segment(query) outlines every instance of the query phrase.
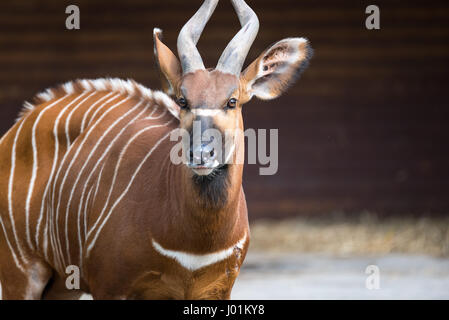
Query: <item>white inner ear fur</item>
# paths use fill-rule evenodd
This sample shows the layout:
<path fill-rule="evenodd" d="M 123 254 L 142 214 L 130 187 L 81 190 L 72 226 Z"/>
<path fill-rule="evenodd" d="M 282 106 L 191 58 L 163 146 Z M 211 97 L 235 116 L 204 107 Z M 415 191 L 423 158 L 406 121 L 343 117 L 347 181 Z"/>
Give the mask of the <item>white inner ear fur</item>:
<path fill-rule="evenodd" d="M 281 74 L 288 71 L 291 66 L 299 61 L 305 59 L 306 55 L 305 51 L 300 49 L 305 47 L 300 44 L 307 43 L 307 39 L 303 38 L 288 38 L 280 41 L 271 46 L 260 60 L 258 65 L 257 76 L 248 83 L 248 92 L 250 93 L 250 97 L 254 96 L 254 95 L 261 99 L 266 99 L 266 100 L 275 98 L 270 87 L 270 79 L 255 84 L 257 80 L 270 74 Z M 286 47 L 283 50 L 279 50 L 275 53 L 272 52 L 280 47 Z"/>

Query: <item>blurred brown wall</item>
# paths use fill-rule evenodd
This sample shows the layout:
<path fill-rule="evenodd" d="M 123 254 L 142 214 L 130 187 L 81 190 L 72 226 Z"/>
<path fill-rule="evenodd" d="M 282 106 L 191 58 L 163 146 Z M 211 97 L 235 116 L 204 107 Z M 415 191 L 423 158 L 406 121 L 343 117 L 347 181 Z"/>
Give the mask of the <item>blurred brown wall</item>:
<path fill-rule="evenodd" d="M 300 81 L 281 98 L 271 102 L 251 101 L 244 110 L 246 128 L 280 128 L 279 171 L 275 176 L 258 176 L 258 166 L 250 165 L 246 168 L 244 182 L 251 218 L 267 216 L 280 217 L 297 214 L 325 214 L 335 211 L 359 212 L 369 210 L 390 214 L 413 213 L 447 213 L 449 208 L 448 88 L 449 74 L 449 7 L 447 1 L 417 1 L 247 0 L 259 15 L 261 25 L 260 32 L 247 61 L 251 61 L 271 43 L 290 36 L 304 36 L 310 39 L 315 55 Z M 202 1 L 149 0 L 99 1 L 1 0 L 0 5 L 0 130 L 3 134 L 12 124 L 23 102 L 48 87 L 71 79 L 82 78 L 115 77 L 132 78 L 151 88 L 160 88 L 153 58 L 152 28 L 163 28 L 166 44 L 175 50 L 176 37 L 182 25 L 198 8 Z M 207 66 L 213 67 L 223 49 L 238 29 L 238 20 L 228 0 L 222 0 L 200 40 L 199 47 Z M 81 12 L 81 29 L 76 31 L 65 30 L 65 7 L 70 4 L 79 5 Z M 376 3 L 381 9 L 381 30 L 369 31 L 365 28 L 365 7 Z"/>

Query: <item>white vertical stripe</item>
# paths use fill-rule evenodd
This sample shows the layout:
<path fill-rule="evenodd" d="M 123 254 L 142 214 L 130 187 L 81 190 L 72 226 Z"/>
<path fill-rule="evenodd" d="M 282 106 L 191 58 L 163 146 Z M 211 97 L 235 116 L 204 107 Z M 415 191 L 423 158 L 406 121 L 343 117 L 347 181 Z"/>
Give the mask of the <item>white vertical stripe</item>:
<path fill-rule="evenodd" d="M 16 155 L 16 151 L 17 141 L 23 126 L 23 125 L 28 118 L 25 118 L 20 124 L 15 136 L 12 148 L 11 157 L 11 164 L 9 181 L 8 186 L 8 208 L 10 221 L 12 230 L 16 245 L 18 249 L 21 260 L 25 260 L 24 254 L 18 238 L 15 226 L 15 222 L 13 214 L 13 207 L 12 198 L 13 186 L 15 167 Z M 10 247 L 15 261 L 18 267 L 24 272 L 24 269 L 22 265 L 18 260 L 15 255 L 15 251 Z M 5 234 L 6 236 L 6 231 Z"/>
<path fill-rule="evenodd" d="M 51 238 L 54 242 L 53 249 L 54 253 L 59 259 L 59 265 L 62 267 L 65 263 L 60 242 L 59 233 L 59 225 L 57 220 L 57 216 L 55 217 L 56 212 L 55 210 L 53 202 L 55 198 L 56 184 L 58 178 L 62 168 L 62 165 L 66 160 L 69 154 L 67 151 L 66 151 L 62 160 L 59 164 L 58 171 L 56 172 L 55 179 L 52 180 L 52 187 L 51 204 L 52 202 L 51 211 L 51 219 L 50 223 L 52 228 L 51 231 Z M 109 99 L 100 106 L 97 111 L 101 109 L 120 96 L 120 94 L 116 94 L 111 98 Z M 110 94 L 99 100 L 100 101 L 109 96 Z M 57 250 L 57 256 L 55 250 Z M 57 129 L 56 132 L 57 135 Z M 58 269 L 61 270 L 61 268 Z"/>
<path fill-rule="evenodd" d="M 86 230 L 86 225 L 87 221 L 86 216 L 87 218 L 87 211 L 89 203 L 89 202 L 91 199 L 92 191 L 94 191 L 94 189 L 95 185 L 92 185 L 88 193 L 85 201 L 84 202 L 84 208 L 83 212 L 84 216 L 83 215 L 84 221 L 84 230 Z M 102 169 L 104 167 L 103 165 Z M 80 261 L 82 261 L 81 259 Z"/>
<path fill-rule="evenodd" d="M 165 125 L 171 122 L 171 120 L 165 124 L 161 125 L 150 126 L 145 128 L 141 130 L 132 137 L 131 138 L 124 147 L 120 153 L 118 161 L 115 167 L 113 179 L 109 190 L 108 196 L 102 210 L 99 215 L 95 223 L 92 228 L 88 231 L 87 237 L 89 237 L 92 232 L 97 226 L 106 209 L 107 209 L 115 183 L 120 165 L 123 158 L 128 148 L 134 140 L 138 138 L 141 134 L 152 128 L 156 127 L 160 127 Z M 165 113 L 167 111 L 164 111 L 164 115 Z"/>
<path fill-rule="evenodd" d="M 38 167 L 37 149 L 36 142 L 36 129 L 43 115 L 50 109 L 56 106 L 63 100 L 67 97 L 67 95 L 57 100 L 40 111 L 37 117 L 34 122 L 32 129 L 32 135 L 31 139 L 33 154 L 33 161 L 32 174 L 29 185 L 28 190 L 26 201 L 26 212 L 25 216 L 26 222 L 26 238 L 30 249 L 34 249 L 34 245 L 32 244 L 30 232 L 30 225 L 29 221 L 31 200 L 32 195 L 34 190 L 34 186 L 36 178 Z M 83 96 L 84 94 L 74 99 L 69 105 L 71 105 Z"/>
<path fill-rule="evenodd" d="M 40 214 L 38 220 L 36 228 L 36 244 L 39 245 L 39 241 L 40 227 L 43 219 L 45 203 L 47 196 L 56 168 L 57 163 L 59 156 L 59 139 L 58 130 L 59 122 L 62 117 L 75 100 L 71 103 L 67 104 L 59 113 L 55 121 L 53 128 L 53 137 L 55 141 L 54 154 L 53 158 L 53 162 L 50 174 L 42 197 Z M 51 239 L 54 263 L 57 264 L 57 258 L 56 253 L 54 249 L 54 239 Z M 46 247 L 44 250 L 44 255 L 48 262 L 48 250 Z M 48 237 L 48 224 L 52 221 L 47 221 L 46 229 L 46 233 Z M 50 218 L 52 220 L 50 215 L 47 214 L 47 219 Z M 54 234 L 50 233 L 50 236 L 54 238 Z M 47 239 L 44 240 L 48 243 Z M 47 209 L 47 213 L 50 211 Z M 69 95 L 64 96 L 68 97 Z"/>
<path fill-rule="evenodd" d="M 100 117 L 88 131 L 86 135 L 80 144 L 75 154 L 72 158 L 64 175 L 62 181 L 59 185 L 59 193 L 55 215 L 56 215 L 55 223 L 56 225 L 56 231 L 58 243 L 58 247 L 62 256 L 63 260 L 63 264 L 65 265 L 65 258 L 62 252 L 62 245 L 60 240 L 59 227 L 59 210 L 61 203 L 62 192 L 70 170 L 82 149 L 86 140 L 90 135 L 99 123 L 111 112 L 116 108 L 131 99 L 131 97 L 126 97 L 126 98 L 115 104 L 109 108 Z M 69 153 L 67 152 L 60 166 L 55 179 L 55 185 L 58 179 L 61 169 L 66 159 L 66 157 Z"/>
<path fill-rule="evenodd" d="M 87 158 L 83 159 L 83 164 L 82 168 L 78 172 L 76 179 L 72 186 L 66 207 L 65 218 L 65 231 L 66 247 L 66 251 L 68 259 L 69 266 L 71 263 L 69 238 L 68 231 L 69 211 L 74 193 L 82 174 L 95 152 L 111 130 L 115 128 L 119 123 L 129 115 L 136 110 L 141 106 L 143 102 L 139 101 L 134 107 L 129 109 L 127 112 L 117 119 L 107 128 L 96 142 L 95 146 L 91 150 L 88 155 Z M 81 244 L 80 246 L 80 253 L 81 251 Z M 79 227 L 79 220 L 78 225 Z"/>
<path fill-rule="evenodd" d="M 62 167 L 62 165 L 66 159 L 69 153 L 68 154 L 67 149 L 62 160 L 59 164 L 58 171 L 56 171 L 55 179 L 50 180 L 52 187 L 50 201 L 53 204 L 50 206 L 50 224 L 51 228 L 50 233 L 50 239 L 52 244 L 52 248 L 54 256 L 54 259 L 58 258 L 58 264 L 57 264 L 55 260 L 55 265 L 57 265 L 60 267 L 64 264 L 64 258 L 62 254 L 62 250 L 59 244 L 59 231 L 58 222 L 54 216 L 56 212 L 54 208 L 53 203 L 55 197 L 56 183 L 57 177 L 58 177 Z M 100 110 L 118 97 L 120 96 L 120 94 L 116 94 L 111 98 L 99 106 L 98 110 Z M 110 93 L 99 100 L 91 106 L 91 109 L 101 101 L 102 101 L 114 93 Z M 58 134 L 57 125 L 54 128 L 54 135 L 58 142 Z M 61 268 L 57 269 L 61 270 Z M 59 115 L 62 116 L 62 114 Z"/>
<path fill-rule="evenodd" d="M 96 92 L 92 92 L 92 93 L 80 102 L 77 106 L 73 108 L 66 119 L 65 128 L 65 129 L 67 144 L 68 148 L 71 144 L 70 139 L 70 122 L 71 118 L 76 110 L 91 97 L 96 94 Z M 82 95 L 84 95 L 83 93 Z"/>
<path fill-rule="evenodd" d="M 96 109 L 89 120 L 88 125 L 87 123 L 87 127 L 89 127 L 95 118 L 97 114 L 99 114 L 103 107 L 107 105 L 105 104 L 103 104 L 103 105 Z M 129 96 L 127 96 L 126 99 L 127 100 L 131 99 L 131 97 Z M 116 97 L 120 96 L 118 95 L 114 96 Z M 94 122 L 97 123 L 98 123 L 98 121 Z"/>
<path fill-rule="evenodd" d="M 88 116 L 95 106 L 99 104 L 101 102 L 106 99 L 113 94 L 115 93 L 113 92 L 111 92 L 109 93 L 98 100 L 98 101 L 91 105 L 84 115 L 82 120 L 81 127 L 81 132 L 84 132 L 85 124 L 86 120 Z M 105 105 L 102 105 L 98 108 L 100 109 Z M 114 95 L 117 96 L 118 96 L 118 94 Z"/>
<path fill-rule="evenodd" d="M 95 201 L 99 187 L 101 180 L 103 172 L 106 162 L 104 162 L 101 169 L 97 180 L 96 187 L 94 195 L 94 201 Z M 87 233 L 87 215 L 85 215 L 84 218 L 84 238 L 86 241 Z"/>
<path fill-rule="evenodd" d="M 52 167 L 48 179 L 42 198 L 41 205 L 40 216 L 39 216 L 36 228 L 36 244 L 39 245 L 40 226 L 42 222 L 45 203 L 49 187 L 51 183 L 56 166 L 58 158 L 59 152 L 59 145 L 58 130 L 57 130 L 59 122 L 61 118 L 67 109 L 71 105 L 69 104 L 61 110 L 56 118 L 55 123 L 53 127 L 53 135 L 55 142 L 53 161 Z M 48 250 L 46 250 L 44 255 L 48 262 Z M 46 230 L 49 223 L 47 221 Z M 47 210 L 47 214 L 48 212 L 50 210 Z M 53 253 L 55 257 L 55 253 L 53 252 Z M 48 213 L 47 216 L 48 218 Z"/>
<path fill-rule="evenodd" d="M 16 244 L 18 247 L 19 245 L 17 242 L 17 237 L 15 233 L 14 220 L 12 214 L 12 194 L 10 193 L 12 186 L 13 176 L 11 177 L 14 174 L 13 165 L 15 165 L 15 145 L 17 141 L 18 135 L 21 130 L 26 118 L 25 116 L 21 121 L 22 121 L 17 130 L 14 140 L 14 144 L 11 153 L 11 164 L 10 178 L 8 188 L 8 200 L 9 216 L 11 220 L 11 224 L 13 231 L 13 238 L 15 238 Z M 6 227 L 4 224 L 1 214 L 0 215 L 0 223 L 2 227 L 5 239 L 7 244 L 9 248 L 14 261 L 16 265 L 21 272 L 25 273 L 25 269 L 17 256 L 15 251 L 9 238 Z M 2 139 L 6 136 L 8 134 L 5 134 Z M 20 246 L 19 250 L 20 252 Z"/>
<path fill-rule="evenodd" d="M 97 111 L 102 109 L 105 106 L 120 96 L 120 94 L 116 94 L 111 98 L 109 99 L 101 105 L 100 106 L 97 110 Z M 92 105 L 88 112 L 92 109 L 94 105 L 98 104 L 99 102 L 104 100 L 106 98 L 112 94 L 112 92 L 107 95 L 103 97 L 98 101 L 94 104 Z M 53 202 L 53 200 L 55 195 L 55 191 L 56 187 L 55 183 L 53 183 L 52 191 L 52 195 L 51 198 Z M 68 155 L 68 153 L 66 152 L 61 162 L 61 164 L 65 161 Z M 58 177 L 61 170 L 61 166 L 60 165 L 56 174 L 56 178 Z"/>
<path fill-rule="evenodd" d="M 14 261 L 17 267 L 24 273 L 25 273 L 25 271 L 22 265 L 18 259 L 16 254 L 15 251 L 14 251 L 8 236 L 7 233 L 6 227 L 4 225 L 1 215 L 0 216 L 0 224 L 2 227 L 7 244 L 9 248 Z"/>
<path fill-rule="evenodd" d="M 91 178 L 98 167 L 110 150 L 115 143 L 121 136 L 126 129 L 147 111 L 149 104 L 147 104 L 141 112 L 140 112 L 133 118 L 122 128 L 118 134 L 116 134 L 113 140 L 109 142 L 108 147 L 104 151 L 100 158 L 96 159 L 96 162 L 94 167 L 91 171 L 88 177 L 85 181 L 79 203 L 77 219 L 78 225 L 78 235 L 80 258 L 80 265 L 82 265 L 82 260 L 83 248 L 82 244 L 80 220 L 81 220 L 81 213 L 83 205 L 83 201 L 85 194 L 86 189 Z M 94 153 L 94 149 L 89 156 Z M 84 210 L 84 214 L 86 214 L 86 210 Z M 88 160 L 84 163 L 87 164 Z M 83 171 L 84 167 L 80 170 Z"/>
<path fill-rule="evenodd" d="M 107 222 L 111 214 L 115 208 L 118 204 L 128 192 L 135 178 L 143 165 L 151 155 L 155 149 L 159 146 L 161 142 L 165 140 L 170 134 L 170 131 L 156 143 L 151 149 L 140 163 L 132 176 L 130 181 L 126 188 L 122 193 L 116 200 L 99 227 L 92 240 L 88 246 L 87 251 L 87 256 L 89 255 L 102 229 Z M 151 126 L 139 131 L 138 136 L 142 132 L 153 128 L 167 125 L 174 120 L 173 119 L 168 122 L 162 125 Z M 98 218 L 97 222 L 100 220 Z M 91 231 L 94 229 L 92 227 Z"/>
<path fill-rule="evenodd" d="M 47 222 L 43 231 L 43 235 L 44 243 L 43 241 L 44 256 L 47 262 L 48 260 L 49 262 L 48 255 L 48 216 L 49 218 L 48 209 L 46 214 L 47 220 L 46 220 Z"/>
<path fill-rule="evenodd" d="M 96 188 L 94 195 L 94 199 L 96 198 L 100 182 L 105 164 L 104 162 L 103 164 L 99 174 L 97 181 Z M 91 172 L 85 183 L 85 186 L 82 194 L 84 195 L 86 187 L 98 165 L 102 162 L 99 160 L 96 165 Z M 88 236 L 87 235 L 87 218 L 85 215 L 84 220 L 85 220 L 84 227 L 84 237 Z M 153 108 L 153 109 L 149 116 L 150 117 L 158 110 L 158 106 L 154 107 Z M 112 146 L 118 136 L 120 136 L 126 127 L 118 134 L 118 135 L 113 141 L 110 146 Z M 135 120 L 133 119 L 132 121 L 127 124 L 129 125 Z M 136 118 L 140 116 L 140 113 Z M 83 196 L 80 198 L 83 199 Z M 146 110 L 142 111 L 145 112 L 145 111 Z M 148 118 L 149 117 L 145 118 L 148 119 Z M 109 149 L 110 148 L 106 149 L 109 150 Z M 80 205 L 81 207 L 81 202 Z"/>
<path fill-rule="evenodd" d="M 163 109 L 165 110 L 158 115 L 159 116 L 153 117 L 152 118 L 152 114 L 155 112 L 153 112 L 147 117 L 144 119 L 149 119 L 153 120 L 163 118 L 167 113 L 167 109 Z"/>

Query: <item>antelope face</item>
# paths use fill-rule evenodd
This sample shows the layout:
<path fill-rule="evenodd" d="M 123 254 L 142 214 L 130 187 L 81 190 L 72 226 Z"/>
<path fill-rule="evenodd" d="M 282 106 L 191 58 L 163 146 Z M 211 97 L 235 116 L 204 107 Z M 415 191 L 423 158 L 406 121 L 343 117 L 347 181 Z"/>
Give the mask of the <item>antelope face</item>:
<path fill-rule="evenodd" d="M 174 112 L 180 121 L 180 127 L 188 132 L 190 138 L 184 147 L 187 152 L 186 164 L 197 176 L 210 176 L 220 168 L 233 164 L 237 154 L 244 149 L 242 136 L 234 133 L 243 131 L 243 124 L 241 112 L 242 105 L 247 102 L 254 96 L 266 100 L 273 99 L 281 95 L 305 67 L 312 53 L 307 40 L 303 38 L 290 38 L 279 41 L 266 50 L 241 73 L 242 67 L 248 52 L 258 32 L 259 24 L 256 14 L 243 0 L 231 0 L 240 20 L 242 28 L 231 41 L 223 52 L 215 69 L 206 69 L 196 46 L 202 32 L 216 7 L 218 0 L 206 0 L 197 12 L 183 27 L 178 38 L 178 53 L 180 60 L 161 42 L 161 29 L 154 29 L 155 53 L 160 72 L 164 91 L 176 99 L 179 109 Z"/>
<path fill-rule="evenodd" d="M 239 78 L 234 75 L 226 74 L 216 70 L 209 71 L 205 70 L 199 70 L 183 77 L 177 93 L 177 101 L 180 108 L 179 116 L 180 122 L 180 127 L 188 132 L 190 139 L 184 141 L 190 144 L 184 146 L 185 150 L 189 150 L 187 164 L 197 175 L 208 175 L 233 161 L 232 157 L 235 150 L 235 134 L 237 130 L 242 128 L 241 109 L 239 102 Z"/>

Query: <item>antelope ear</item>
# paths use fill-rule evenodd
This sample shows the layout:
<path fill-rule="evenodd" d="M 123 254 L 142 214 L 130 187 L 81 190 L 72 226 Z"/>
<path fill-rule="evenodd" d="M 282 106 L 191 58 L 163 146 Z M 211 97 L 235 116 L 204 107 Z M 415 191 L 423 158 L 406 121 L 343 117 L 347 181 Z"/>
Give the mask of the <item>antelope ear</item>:
<path fill-rule="evenodd" d="M 269 100 L 279 97 L 289 86 L 293 84 L 308 64 L 308 60 L 312 57 L 313 51 L 306 38 L 287 38 L 276 43 L 263 52 L 255 61 L 248 66 L 241 76 L 243 85 L 244 96 L 246 97 L 246 103 L 254 96 L 264 100 Z"/>
<path fill-rule="evenodd" d="M 162 84 L 162 88 L 165 93 L 169 95 L 175 95 L 175 89 L 181 78 L 182 74 L 181 66 L 179 61 L 170 49 L 160 40 L 162 37 L 162 30 L 158 28 L 153 29 L 154 47 L 154 51 L 158 68 L 160 72 L 160 76 Z"/>

